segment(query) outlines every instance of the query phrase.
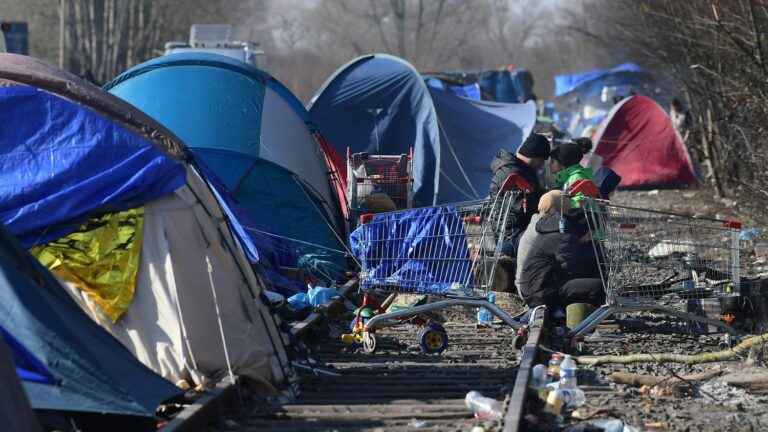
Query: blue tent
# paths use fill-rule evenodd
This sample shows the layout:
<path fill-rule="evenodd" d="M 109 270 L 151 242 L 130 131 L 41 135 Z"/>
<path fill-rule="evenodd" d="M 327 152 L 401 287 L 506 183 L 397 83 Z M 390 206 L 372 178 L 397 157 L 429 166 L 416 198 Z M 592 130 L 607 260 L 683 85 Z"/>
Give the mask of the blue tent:
<path fill-rule="evenodd" d="M 437 118 L 427 87 L 418 73 L 410 64 L 396 57 L 384 54 L 377 54 L 360 57 L 343 66 L 332 75 L 315 95 L 308 106 L 312 119 L 339 154 L 345 154 L 348 147 L 354 152 L 367 152 L 371 154 L 409 154 L 409 149 L 413 147 L 414 202 L 420 205 L 429 205 L 437 201 L 440 152 Z"/>
<path fill-rule="evenodd" d="M 376 54 L 358 58 L 339 69 L 317 93 L 310 104 L 310 112 L 313 120 L 339 153 L 344 154 L 349 146 L 353 152 L 368 152 L 372 154 L 407 154 L 413 146 L 414 204 L 420 206 L 482 198 L 486 196 L 491 176 L 489 165 L 494 154 L 502 147 L 514 151 L 530 132 L 535 121 L 535 106 L 531 104 L 520 105 L 485 102 L 461 97 L 450 92 L 427 86 L 424 80 L 412 66 L 403 60 L 386 54 Z"/>
<path fill-rule="evenodd" d="M 267 232 L 336 250 L 342 249 L 335 232 L 341 228 L 338 222 L 338 199 L 331 189 L 324 156 L 316 141 L 306 110 L 290 91 L 268 74 L 249 65 L 220 55 L 201 53 L 183 53 L 159 57 L 130 69 L 105 86 L 107 90 L 150 115 L 183 139 L 197 159 L 206 165 L 219 179 L 221 184 L 251 217 L 245 230 L 258 233 Z"/>
<path fill-rule="evenodd" d="M 585 83 L 595 80 L 604 80 L 610 76 L 622 72 L 639 73 L 644 71 L 641 67 L 633 63 L 625 63 L 616 66 L 610 69 L 594 69 L 572 74 L 563 74 L 555 76 L 555 97 L 561 96 L 574 90 Z M 618 83 L 609 85 L 615 85 L 622 84 Z"/>
<path fill-rule="evenodd" d="M 52 275 L 24 250 L 17 243 L 4 228 L 0 226 L 0 335 L 11 348 L 15 365 L 33 409 L 60 411 L 75 415 L 75 413 L 113 414 L 144 418 L 151 426 L 158 405 L 181 394 L 177 388 L 145 367 L 115 339 L 91 320 L 69 296 Z"/>
<path fill-rule="evenodd" d="M 489 167 L 491 161 L 500 148 L 514 152 L 531 132 L 536 122 L 536 103 L 515 104 L 481 101 L 460 97 L 448 92 L 430 88 L 430 94 L 439 119 L 441 147 L 441 170 L 438 203 L 448 203 L 482 198 L 487 195 L 492 175 Z"/>

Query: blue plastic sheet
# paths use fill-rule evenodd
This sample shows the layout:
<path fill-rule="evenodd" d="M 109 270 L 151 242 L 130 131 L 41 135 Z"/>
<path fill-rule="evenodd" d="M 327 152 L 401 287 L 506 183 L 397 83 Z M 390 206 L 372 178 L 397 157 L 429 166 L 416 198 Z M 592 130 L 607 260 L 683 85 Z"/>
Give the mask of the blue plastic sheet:
<path fill-rule="evenodd" d="M 330 302 L 334 297 L 338 296 L 337 289 L 333 288 L 318 286 L 313 287 L 309 287 L 306 293 L 298 293 L 292 296 L 287 300 L 291 307 L 296 310 L 302 310 L 312 307 L 316 307 L 324 305 Z"/>
<path fill-rule="evenodd" d="M 74 230 L 80 222 L 95 211 L 106 212 L 135 208 L 185 185 L 185 168 L 150 142 L 133 132 L 85 107 L 36 88 L 26 86 L 0 87 L 0 124 L 7 125 L 0 135 L 0 221 L 28 247 L 58 238 Z"/>
<path fill-rule="evenodd" d="M 518 70 L 504 70 L 488 71 L 480 73 L 478 77 L 478 81 L 481 89 L 492 96 L 494 101 L 506 103 L 522 103 L 530 100 L 533 96 L 533 79 L 531 73 L 523 69 Z"/>
<path fill-rule="evenodd" d="M 372 221 L 357 228 L 350 236 L 350 245 L 353 253 L 360 262 L 366 275 L 359 281 L 363 290 L 375 287 L 390 287 L 391 289 L 424 294 L 445 294 L 455 285 L 472 285 L 471 264 L 469 258 L 468 246 L 463 224 L 454 206 L 445 206 L 416 209 L 402 212 L 375 215 Z"/>
<path fill-rule="evenodd" d="M 593 80 L 602 79 L 612 74 L 616 74 L 622 72 L 643 72 L 642 68 L 636 64 L 632 63 L 624 63 L 609 69 L 594 69 L 578 73 L 556 75 L 554 79 L 555 81 L 555 96 L 561 96 L 574 90 L 581 85 Z"/>

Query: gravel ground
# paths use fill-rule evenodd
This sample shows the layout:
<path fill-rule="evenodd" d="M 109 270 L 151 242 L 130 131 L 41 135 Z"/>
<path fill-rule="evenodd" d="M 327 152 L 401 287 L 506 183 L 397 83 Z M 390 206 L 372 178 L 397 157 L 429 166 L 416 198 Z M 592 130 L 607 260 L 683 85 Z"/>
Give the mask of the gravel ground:
<path fill-rule="evenodd" d="M 638 363 L 629 365 L 604 365 L 592 368 L 581 368 L 579 372 L 579 384 L 584 387 L 588 402 L 578 412 L 596 418 L 617 418 L 640 430 L 691 431 L 753 431 L 768 430 L 768 395 L 751 393 L 727 384 L 723 378 L 730 373 L 743 372 L 746 368 L 743 360 L 695 365 Z M 672 325 L 666 320 L 652 321 L 633 316 L 612 325 L 601 327 L 599 334 L 587 339 L 582 354 L 593 355 L 618 355 L 632 353 L 662 353 L 693 354 L 718 350 L 722 338 L 718 335 L 699 336 L 687 334 L 685 327 Z M 668 378 L 715 370 L 722 371 L 722 375 L 697 383 L 692 383 L 679 392 L 649 391 L 633 386 L 613 383 L 609 376 L 615 372 L 623 372 Z M 566 428 L 590 422 L 570 419 L 565 424 Z M 766 368 L 754 368 L 765 372 Z"/>

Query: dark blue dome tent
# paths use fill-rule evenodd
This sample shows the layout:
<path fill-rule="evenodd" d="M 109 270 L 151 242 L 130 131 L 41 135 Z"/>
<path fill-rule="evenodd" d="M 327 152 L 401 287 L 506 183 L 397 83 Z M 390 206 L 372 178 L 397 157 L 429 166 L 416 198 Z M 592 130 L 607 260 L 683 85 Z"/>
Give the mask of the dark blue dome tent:
<path fill-rule="evenodd" d="M 133 353 L 142 363 L 173 383 L 198 385 L 236 374 L 276 386 L 283 382 L 287 369 L 287 357 L 278 328 L 264 297 L 264 286 L 253 270 L 222 205 L 196 167 L 190 164 L 183 144 L 175 135 L 129 104 L 72 75 L 29 57 L 0 53 L 0 123 L 16 125 L 0 134 L 0 221 L 57 277 L 82 309 Z"/>
<path fill-rule="evenodd" d="M 163 56 L 138 65 L 123 73 L 105 86 L 108 91 L 133 105 L 154 118 L 179 136 L 191 150 L 195 157 L 211 171 L 251 218 L 246 229 L 266 236 L 276 235 L 308 253 L 343 250 L 338 198 L 331 187 L 325 156 L 317 141 L 306 110 L 288 89 L 270 75 L 247 64 L 219 55 L 203 53 L 185 53 Z M 331 252 L 333 261 L 340 267 L 344 266 L 343 254 Z"/>
<path fill-rule="evenodd" d="M 310 115 L 338 154 L 345 154 L 348 146 L 353 153 L 362 152 L 379 155 L 407 154 L 413 148 L 413 205 L 422 206 L 484 198 L 487 194 L 491 178 L 490 161 L 501 147 L 513 152 L 530 133 L 535 122 L 535 105 L 495 103 L 464 98 L 443 90 L 427 87 L 423 77 L 411 65 L 399 58 L 384 54 L 374 54 L 357 58 L 335 72 L 313 98 L 309 105 Z"/>
<path fill-rule="evenodd" d="M 179 389 L 144 366 L 114 338 L 90 319 L 72 299 L 59 282 L 17 243 L 4 228 L 0 225 L 0 336 L 10 348 L 16 369 L 32 407 L 41 418 L 72 418 L 78 426 L 87 430 L 154 430 L 155 412 L 161 403 L 181 395 Z"/>

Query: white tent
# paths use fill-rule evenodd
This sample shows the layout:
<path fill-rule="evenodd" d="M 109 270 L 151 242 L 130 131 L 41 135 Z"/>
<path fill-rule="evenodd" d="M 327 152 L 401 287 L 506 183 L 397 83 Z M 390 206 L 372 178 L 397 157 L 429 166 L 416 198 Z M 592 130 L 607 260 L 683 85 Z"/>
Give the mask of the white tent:
<path fill-rule="evenodd" d="M 227 372 L 227 355 L 235 373 L 267 382 L 284 377 L 281 365 L 287 363 L 282 346 L 283 342 L 268 308 L 261 300 L 262 286 L 251 268 L 243 251 L 228 229 L 220 207 L 197 172 L 188 167 L 187 184 L 173 194 L 145 205 L 141 265 L 132 306 L 117 323 L 112 323 L 91 300 L 89 296 L 70 283 L 65 283 L 70 293 L 92 318 L 108 330 L 135 354 L 142 362 L 162 376 L 176 383 L 182 380 L 204 383 L 208 378 L 222 378 Z M 222 327 L 217 324 L 220 316 Z"/>

